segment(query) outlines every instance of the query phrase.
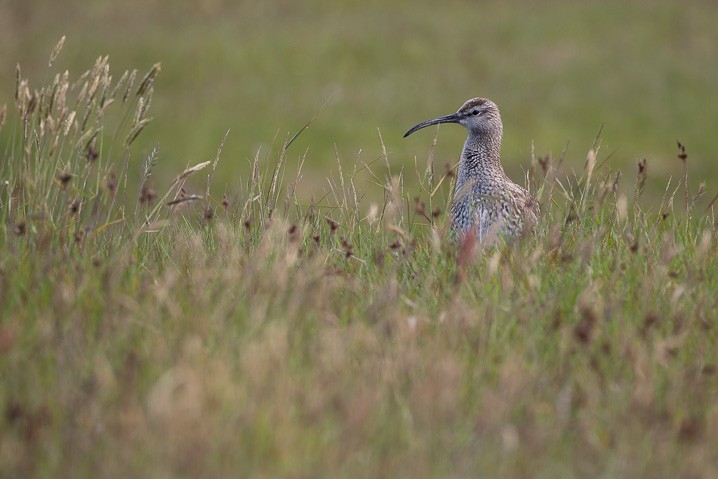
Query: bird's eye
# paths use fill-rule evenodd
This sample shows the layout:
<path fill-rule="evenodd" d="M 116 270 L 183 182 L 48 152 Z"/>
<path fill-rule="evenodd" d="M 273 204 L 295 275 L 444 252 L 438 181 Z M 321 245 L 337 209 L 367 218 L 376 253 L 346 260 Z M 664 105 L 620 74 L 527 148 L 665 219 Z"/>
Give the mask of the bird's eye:
<path fill-rule="evenodd" d="M 474 110 L 470 113 L 474 116 L 478 115 L 480 112 L 478 110 Z"/>

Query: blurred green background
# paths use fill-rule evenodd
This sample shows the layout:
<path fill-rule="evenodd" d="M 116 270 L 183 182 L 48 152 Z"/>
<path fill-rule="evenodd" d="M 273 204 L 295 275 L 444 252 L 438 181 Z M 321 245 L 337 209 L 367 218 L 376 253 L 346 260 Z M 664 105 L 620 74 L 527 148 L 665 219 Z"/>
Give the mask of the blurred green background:
<path fill-rule="evenodd" d="M 112 1 L 0 0 L 0 104 L 13 102 L 15 64 L 19 62 L 35 88 L 47 80 L 47 56 L 61 35 L 68 36 L 55 70 L 69 69 L 74 78 L 91 65 L 97 56 L 108 54 L 115 78 L 128 68 L 149 69 L 154 62 L 162 62 L 150 115 L 156 119 L 141 135 L 138 157 L 160 143 L 159 177 L 170 177 L 185 165 L 212 159 L 226 129 L 231 129 L 214 186 L 231 191 L 242 181 L 258 148 L 276 150 L 327 103 L 314 123 L 292 146 L 288 160 L 291 174 L 304 151 L 308 149 L 305 178 L 299 187 L 304 197 L 326 190 L 326 177 L 336 173 L 335 144 L 346 173 L 357 158 L 369 162 L 382 155 L 377 130 L 381 129 L 394 173 L 408 165 L 408 181 L 414 181 L 413 157 L 424 163 L 434 134 L 430 129 L 404 140 L 401 135 L 416 122 L 455 111 L 468 98 L 481 95 L 492 99 L 500 106 L 505 126 L 503 157 L 507 172 L 519 183 L 530 162 L 532 143 L 537 155 L 558 154 L 570 142 L 565 169 L 580 168 L 599 128 L 603 123 L 603 156 L 611 152 L 610 165 L 623 170 L 625 187 L 630 187 L 638 159 L 649 158 L 649 194 L 661 194 L 669 175 L 681 176 L 675 140 L 687 145 L 693 184 L 705 179 L 711 196 L 718 178 L 718 2 L 708 1 L 468 1 L 350 0 L 314 1 L 144 0 Z M 463 128 L 453 125 L 442 126 L 435 160 L 441 167 L 456 160 L 464 138 Z M 359 189 L 378 190 L 367 181 Z"/>

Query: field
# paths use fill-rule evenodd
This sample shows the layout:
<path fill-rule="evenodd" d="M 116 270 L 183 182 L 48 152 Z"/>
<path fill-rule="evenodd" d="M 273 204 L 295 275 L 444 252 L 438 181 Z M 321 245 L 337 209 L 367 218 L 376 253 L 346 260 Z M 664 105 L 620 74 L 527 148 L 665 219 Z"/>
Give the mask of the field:
<path fill-rule="evenodd" d="M 718 8 L 703 2 L 648 2 L 488 2 L 480 8 L 450 1 L 442 11 L 422 2 L 251 3 L 177 2 L 170 8 L 149 1 L 125 10 L 108 3 L 0 3 L 1 59 L 0 205 L 0 477 L 718 477 L 718 247 L 715 212 L 718 189 L 715 82 Z M 419 120 L 451 112 L 467 97 L 482 94 L 498 101 L 506 127 L 504 159 L 508 172 L 537 195 L 543 210 L 536 235 L 491 245 L 450 239 L 445 213 L 451 200 L 454 164 L 464 133 L 450 126 L 401 141 L 402 132 Z"/>
<path fill-rule="evenodd" d="M 383 134 L 393 175 L 426 157 L 430 134 L 408 141 L 400 137 L 412 125 L 421 120 L 455 111 L 468 97 L 485 96 L 499 104 L 505 124 L 504 163 L 512 177 L 522 177 L 532 154 L 559 156 L 567 146 L 571 158 L 584 158 L 602 124 L 604 147 L 612 165 L 632 175 L 638 160 L 648 157 L 651 170 L 646 193 L 659 202 L 668 177 L 681 174 L 674 157 L 677 139 L 688 146 L 695 177 L 718 179 L 718 97 L 714 92 L 718 76 L 718 5 L 710 1 L 505 1 L 469 2 L 449 0 L 439 9 L 432 1 L 374 0 L 228 2 L 221 0 L 159 2 L 155 1 L 67 0 L 61 4 L 48 0 L 1 0 L 0 5 L 0 104 L 12 102 L 16 62 L 36 85 L 47 78 L 47 52 L 63 34 L 68 40 L 54 70 L 79 76 L 99 55 L 111 55 L 114 75 L 136 68 L 145 71 L 158 62 L 163 63 L 151 112 L 156 119 L 140 137 L 132 172 L 137 179 L 141 161 L 157 144 L 161 146 L 157 174 L 168 178 L 178 169 L 210 158 L 227 129 L 231 130 L 219 168 L 218 193 L 232 192 L 248 173 L 258 149 L 263 159 L 277 151 L 286 140 L 321 110 L 311 127 L 298 139 L 289 161 L 293 168 L 308 149 L 303 186 L 298 193 L 303 200 L 322 195 L 337 152 L 348 169 L 358 159 L 369 163 L 382 155 L 377 129 Z M 440 166 L 454 163 L 464 135 L 460 128 L 443 127 L 435 155 Z M 375 199 L 382 190 L 365 181 L 358 187 Z M 567 164 L 567 169 L 581 169 L 579 161 Z M 408 186 L 416 185 L 414 176 L 407 175 Z"/>

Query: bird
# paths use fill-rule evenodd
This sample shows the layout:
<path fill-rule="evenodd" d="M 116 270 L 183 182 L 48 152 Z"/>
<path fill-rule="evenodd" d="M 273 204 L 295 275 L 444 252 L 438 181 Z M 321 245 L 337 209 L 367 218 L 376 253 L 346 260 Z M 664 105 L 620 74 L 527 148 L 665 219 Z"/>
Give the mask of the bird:
<path fill-rule="evenodd" d="M 503 131 L 503 126 L 498 107 L 494 102 L 485 98 L 478 97 L 467 100 L 455 113 L 422 122 L 412 127 L 404 134 L 404 138 L 423 128 L 444 123 L 458 123 L 466 128 L 467 133 L 458 168 L 455 192 L 451 207 L 451 228 L 458 239 L 473 233 L 478 240 L 501 237 L 510 238 L 533 232 L 538 220 L 539 205 L 536 199 L 524 188 L 513 182 L 505 173 L 500 160 L 500 154 Z"/>

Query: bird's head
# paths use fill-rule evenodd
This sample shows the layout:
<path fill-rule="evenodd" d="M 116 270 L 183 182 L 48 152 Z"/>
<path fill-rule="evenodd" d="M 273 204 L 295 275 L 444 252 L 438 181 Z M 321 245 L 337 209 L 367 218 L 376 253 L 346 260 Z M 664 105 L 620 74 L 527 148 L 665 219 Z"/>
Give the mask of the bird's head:
<path fill-rule="evenodd" d="M 463 106 L 455 113 L 441 117 L 422 122 L 413 127 L 404 134 L 405 137 L 420 129 L 433 125 L 444 123 L 458 123 L 464 126 L 470 134 L 502 134 L 502 123 L 498 108 L 495 103 L 490 100 L 483 98 L 474 98 L 465 102 Z"/>

